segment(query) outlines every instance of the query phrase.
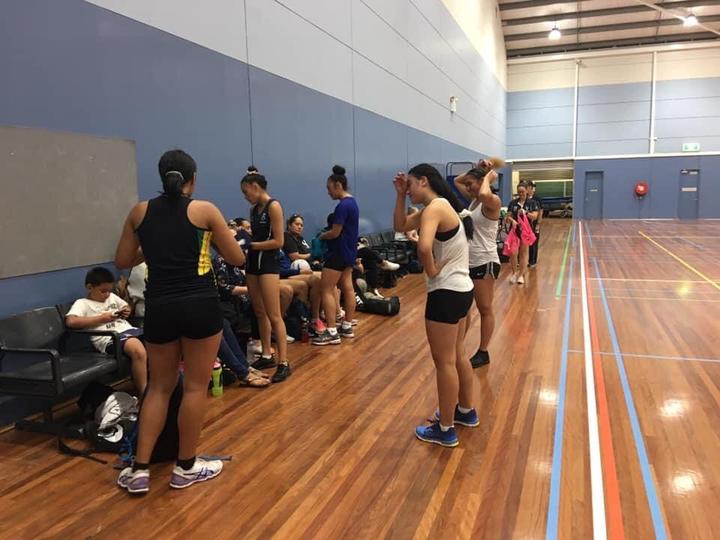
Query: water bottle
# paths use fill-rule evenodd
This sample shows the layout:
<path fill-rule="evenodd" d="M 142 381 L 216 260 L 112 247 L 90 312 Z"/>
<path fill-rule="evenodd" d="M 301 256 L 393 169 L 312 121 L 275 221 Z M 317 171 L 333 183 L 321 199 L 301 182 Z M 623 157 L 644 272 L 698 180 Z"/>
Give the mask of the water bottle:
<path fill-rule="evenodd" d="M 213 367 L 212 376 L 212 385 L 211 392 L 214 397 L 219 397 L 223 395 L 222 368 L 220 362 L 216 361 Z"/>
<path fill-rule="evenodd" d="M 309 322 L 307 318 L 303 317 L 301 320 L 301 342 L 304 343 L 308 343 L 309 341 Z"/>

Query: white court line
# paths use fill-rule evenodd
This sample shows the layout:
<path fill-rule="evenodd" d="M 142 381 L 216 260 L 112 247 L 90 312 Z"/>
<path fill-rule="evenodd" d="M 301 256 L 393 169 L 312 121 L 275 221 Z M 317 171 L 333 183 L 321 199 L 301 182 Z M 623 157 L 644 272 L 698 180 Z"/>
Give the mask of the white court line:
<path fill-rule="evenodd" d="M 605 540 L 607 537 L 603 478 L 599 438 L 598 416 L 594 375 L 592 349 L 590 332 L 587 287 L 583 235 L 583 223 L 579 220 L 579 244 L 582 299 L 582 311 L 586 386 L 590 465 L 593 521 L 593 539 L 598 540 Z"/>

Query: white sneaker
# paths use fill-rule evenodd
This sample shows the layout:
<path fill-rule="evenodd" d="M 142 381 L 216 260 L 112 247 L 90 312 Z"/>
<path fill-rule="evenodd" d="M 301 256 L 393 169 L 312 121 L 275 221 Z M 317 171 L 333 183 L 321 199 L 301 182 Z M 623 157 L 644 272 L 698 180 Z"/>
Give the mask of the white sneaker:
<path fill-rule="evenodd" d="M 295 338 L 289 335 L 286 335 L 286 342 L 290 344 L 295 342 L 296 341 Z"/>
<path fill-rule="evenodd" d="M 121 488 L 125 489 L 132 494 L 143 494 L 149 492 L 149 483 L 150 477 L 148 469 L 143 469 L 133 472 L 131 467 L 126 467 L 120 472 L 117 483 Z"/>
<path fill-rule="evenodd" d="M 188 487 L 195 483 L 209 480 L 217 476 L 222 472 L 223 466 L 223 462 L 219 460 L 207 460 L 197 457 L 191 470 L 186 470 L 181 467 L 176 465 L 173 470 L 170 483 L 170 487 L 177 489 L 183 489 Z"/>
<path fill-rule="evenodd" d="M 521 276 L 517 279 L 517 283 L 520 284 L 524 284 L 525 282 L 524 278 L 525 277 Z"/>
<path fill-rule="evenodd" d="M 380 268 L 384 270 L 388 270 L 395 271 L 399 269 L 400 265 L 396 263 L 386 260 L 385 260 L 381 263 Z"/>
<path fill-rule="evenodd" d="M 373 292 L 373 294 L 381 299 L 385 298 L 384 297 L 378 290 L 379 289 L 374 289 Z"/>
<path fill-rule="evenodd" d="M 512 285 L 518 281 L 518 278 L 516 274 L 512 274 L 512 275 L 509 280 Z"/>

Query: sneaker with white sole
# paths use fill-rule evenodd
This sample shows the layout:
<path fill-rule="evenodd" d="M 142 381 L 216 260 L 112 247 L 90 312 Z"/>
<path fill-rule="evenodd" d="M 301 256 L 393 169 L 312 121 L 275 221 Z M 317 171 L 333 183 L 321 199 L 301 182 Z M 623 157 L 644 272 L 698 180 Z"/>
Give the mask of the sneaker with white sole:
<path fill-rule="evenodd" d="M 170 488 L 183 489 L 188 487 L 195 483 L 206 481 L 218 476 L 222 472 L 223 466 L 223 462 L 219 460 L 207 460 L 197 457 L 192 469 L 186 470 L 176 464 L 173 470 L 170 484 Z"/>
<path fill-rule="evenodd" d="M 313 338 L 311 342 L 313 346 L 314 345 L 320 346 L 331 345 L 337 345 L 341 344 L 341 339 L 339 333 L 332 333 L 326 328 L 322 333 Z"/>
<path fill-rule="evenodd" d="M 512 274 L 512 275 L 509 280 L 509 281 L 511 284 L 515 284 L 517 282 L 518 278 L 516 274 Z"/>
<path fill-rule="evenodd" d="M 132 467 L 126 467 L 121 471 L 117 480 L 117 485 L 126 490 L 131 494 L 146 494 L 149 490 L 150 478 L 148 469 L 140 469 L 133 472 Z"/>
<path fill-rule="evenodd" d="M 525 284 L 525 280 L 523 276 L 519 276 L 517 280 L 517 284 Z"/>
<path fill-rule="evenodd" d="M 386 270 L 395 271 L 399 269 L 400 265 L 394 262 L 388 260 L 384 260 L 381 264 L 380 267 L 381 269 Z"/>
<path fill-rule="evenodd" d="M 337 327 L 337 329 L 338 335 L 342 338 L 354 338 L 355 336 L 354 334 L 352 325 L 346 327 L 343 325 L 341 325 Z"/>

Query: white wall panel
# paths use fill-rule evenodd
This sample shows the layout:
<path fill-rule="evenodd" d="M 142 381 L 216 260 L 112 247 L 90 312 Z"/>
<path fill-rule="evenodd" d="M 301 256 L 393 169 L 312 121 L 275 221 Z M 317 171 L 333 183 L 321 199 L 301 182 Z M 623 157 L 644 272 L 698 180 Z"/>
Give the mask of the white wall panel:
<path fill-rule="evenodd" d="M 410 37 L 408 30 L 408 19 L 410 9 L 413 9 L 408 0 L 361 0 L 362 3 L 385 21 L 408 41 Z"/>
<path fill-rule="evenodd" d="M 682 51 L 674 51 L 658 53 L 657 66 L 657 80 L 671 80 L 720 77 L 720 48 L 710 48 Z"/>
<path fill-rule="evenodd" d="M 302 19 L 282 5 L 274 1 L 264 0 L 246 0 L 248 36 L 248 59 L 251 64 L 321 92 L 348 102 L 352 102 L 352 82 L 351 49 L 314 25 Z"/>
<path fill-rule="evenodd" d="M 558 88 L 575 87 L 575 61 L 571 59 L 558 61 L 527 64 L 512 64 L 508 66 L 508 73 L 507 88 L 508 92 L 543 90 Z"/>
<path fill-rule="evenodd" d="M 584 58 L 580 65 L 580 86 L 588 86 L 645 82 L 652 79 L 652 54 L 642 54 L 640 55 L 630 55 L 614 57 Z"/>
<path fill-rule="evenodd" d="M 317 26 L 337 39 L 349 46 L 351 45 L 351 30 L 352 26 L 351 15 L 351 4 L 352 0 L 277 0 L 277 1 L 304 18 L 310 21 Z M 271 0 L 266 0 L 269 4 Z"/>
<path fill-rule="evenodd" d="M 353 49 L 393 74 L 403 79 L 407 78 L 407 43 L 401 35 L 394 31 L 392 27 L 372 11 L 360 0 L 352 0 L 353 24 Z"/>
<path fill-rule="evenodd" d="M 94 4 L 164 31 L 231 57 L 243 61 L 247 61 L 245 30 L 245 18 L 244 5 L 241 0 L 171 0 L 85 0 Z"/>

